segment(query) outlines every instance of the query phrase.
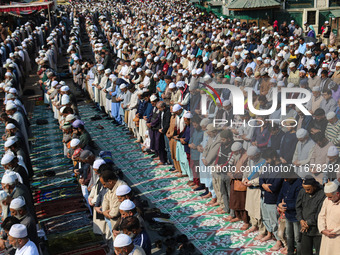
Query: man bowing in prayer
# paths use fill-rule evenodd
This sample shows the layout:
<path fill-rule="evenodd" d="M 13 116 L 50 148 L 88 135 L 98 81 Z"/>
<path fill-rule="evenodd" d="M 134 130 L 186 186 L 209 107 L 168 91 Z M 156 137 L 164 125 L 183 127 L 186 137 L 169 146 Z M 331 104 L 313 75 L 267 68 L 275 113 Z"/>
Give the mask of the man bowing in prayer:
<path fill-rule="evenodd" d="M 124 234 L 118 234 L 114 241 L 114 245 L 115 253 L 118 254 L 140 255 L 145 255 L 145 254 L 144 250 L 140 247 L 136 245 L 133 244 L 131 239 L 128 235 Z"/>

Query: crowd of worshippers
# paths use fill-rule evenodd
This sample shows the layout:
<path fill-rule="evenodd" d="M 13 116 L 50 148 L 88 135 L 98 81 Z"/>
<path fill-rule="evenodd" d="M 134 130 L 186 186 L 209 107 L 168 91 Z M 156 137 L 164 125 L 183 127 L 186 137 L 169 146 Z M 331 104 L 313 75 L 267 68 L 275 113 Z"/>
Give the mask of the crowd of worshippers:
<path fill-rule="evenodd" d="M 34 174 L 30 158 L 31 149 L 30 144 L 31 133 L 26 111 L 21 98 L 25 84 L 25 80 L 35 66 L 37 66 L 38 83 L 43 91 L 44 102 L 50 106 L 64 133 L 63 141 L 65 148 L 65 155 L 74 161 L 74 171 L 90 209 L 91 213 L 93 208 L 94 233 L 105 235 L 112 255 L 115 249 L 119 254 L 133 254 L 138 255 L 151 254 L 151 243 L 144 227 L 144 221 L 139 213 L 141 206 L 138 199 L 133 196 L 131 189 L 125 182 L 119 179 L 113 170 L 112 166 L 101 159 L 96 158 L 93 151 L 94 147 L 91 137 L 84 127 L 84 123 L 79 118 L 76 99 L 64 82 L 60 80 L 60 75 L 57 71 L 57 65 L 62 48 L 68 46 L 68 35 L 69 31 L 67 26 L 73 19 L 73 12 L 69 9 L 60 16 L 56 27 L 50 27 L 47 22 L 35 27 L 33 23 L 28 22 L 13 32 L 6 30 L 10 35 L 0 44 L 6 48 L 0 52 L 5 58 L 3 70 L 6 70 L 3 81 L 0 85 L 1 91 L 5 91 L 4 98 L 5 112 L 1 114 L 1 120 L 5 125 L 5 132 L 3 136 L 5 153 L 2 157 L 1 164 L 4 168 L 5 172 L 1 180 L 2 188 L 0 192 L 1 210 L 1 229 L 0 250 L 6 254 L 35 255 L 42 254 L 41 241 L 38 237 L 39 226 L 35 211 L 30 182 Z M 115 248 L 113 248 L 113 236 L 115 240 Z"/>
<path fill-rule="evenodd" d="M 289 26 L 285 23 L 278 27 L 277 21 L 273 26 L 260 28 L 255 23 L 243 24 L 236 20 L 218 18 L 212 14 L 202 13 L 187 2 L 173 3 L 156 1 L 151 3 L 133 2 L 126 4 L 118 4 L 110 11 L 110 3 L 88 3 L 74 6 L 75 18 L 70 36 L 69 55 L 69 66 L 74 85 L 86 92 L 100 110 L 113 120 L 114 124 L 126 130 L 146 154 L 152 155 L 155 164 L 173 166 L 170 170 L 178 177 L 189 177 L 187 184 L 204 199 L 209 199 L 206 206 L 216 206 L 219 213 L 230 214 L 224 219 L 231 222 L 243 221 L 240 228 L 247 234 L 258 230 L 257 240 L 263 242 L 274 239 L 278 242 L 270 249 L 289 254 L 312 254 L 314 249 L 319 254 L 335 254 L 339 239 L 339 206 L 340 198 L 338 177 L 340 113 L 338 103 L 340 92 L 339 83 L 340 65 L 337 48 L 329 43 L 329 23 L 323 26 L 322 43 L 316 41 L 311 34 L 312 27 L 305 25 L 306 29 L 296 36 L 295 29 L 302 30 L 293 20 Z M 304 88 L 312 93 L 312 99 L 303 106 L 313 115 L 307 115 L 293 105 L 288 105 L 286 116 L 281 116 L 281 102 L 271 116 L 257 116 L 249 110 L 248 104 L 252 103 L 257 111 L 271 108 L 274 88 Z M 244 104 L 234 105 L 229 89 L 218 89 L 222 102 L 207 99 L 207 114 L 203 115 L 200 108 L 201 94 L 213 92 L 205 86 L 214 83 L 231 84 L 242 89 L 253 88 L 252 102 L 248 101 L 246 92 Z M 240 121 L 256 120 L 258 127 L 240 125 L 235 127 L 214 125 L 213 118 Z M 93 58 L 85 59 L 82 53 L 82 40 L 79 36 L 84 29 L 90 41 Z M 264 168 L 283 165 L 290 166 L 289 174 L 284 178 L 275 172 L 265 173 Z M 233 166 L 236 171 L 227 173 L 205 170 L 217 166 Z M 241 116 L 232 115 L 234 107 L 244 107 L 246 113 Z M 75 149 L 84 148 L 84 142 L 80 139 L 71 141 Z M 65 108 L 60 114 L 68 121 L 75 117 Z M 106 221 L 115 216 L 105 213 L 108 204 L 103 201 L 102 208 Z M 288 93 L 287 98 L 296 99 L 305 97 L 302 93 Z M 283 127 L 279 122 L 270 122 L 265 119 L 284 120 L 292 125 Z M 76 106 L 65 96 L 66 104 L 76 112 Z M 83 130 L 83 122 L 76 120 L 72 126 Z M 112 194 L 110 204 L 114 206 L 116 197 Z M 252 171 L 242 172 L 245 167 Z"/>
<path fill-rule="evenodd" d="M 12 31 L 1 23 L 0 27 L 1 37 L 0 41 L 1 77 L 0 89 L 4 110 L 1 114 L 0 119 L 4 126 L 4 133 L 1 138 L 4 142 L 4 153 L 1 159 L 1 165 L 5 171 L 1 180 L 2 190 L 0 191 L 1 211 L 1 220 L 0 251 L 6 254 L 12 254 L 35 255 L 42 254 L 41 241 L 38 237 L 38 233 L 39 227 L 36 215 L 30 183 L 34 174 L 30 158 L 31 147 L 30 138 L 32 138 L 29 119 L 22 98 L 27 79 L 36 65 L 35 61 L 38 53 L 38 49 L 41 49 L 40 56 L 51 68 L 55 67 L 56 59 L 61 42 L 54 41 L 54 36 L 58 34 L 62 36 L 65 27 L 61 24 L 52 31 L 48 23 L 38 24 L 32 22 L 28 22 Z"/>
<path fill-rule="evenodd" d="M 207 206 L 216 206 L 219 213 L 230 214 L 224 219 L 231 222 L 242 221 L 241 229 L 247 234 L 258 230 L 257 241 L 278 240 L 273 248 L 287 254 L 313 254 L 313 249 L 320 254 L 336 254 L 339 247 L 340 191 L 337 170 L 339 163 L 339 93 L 340 64 L 336 47 L 329 44 L 329 23 L 323 27 L 323 44 L 315 42 L 310 25 L 304 30 L 294 23 L 260 28 L 254 23 L 242 24 L 236 20 L 219 19 L 212 14 L 203 13 L 186 2 L 147 2 L 113 3 L 89 3 L 76 5 L 72 11 L 72 28 L 68 45 L 69 65 L 74 84 L 88 94 L 99 109 L 108 114 L 115 124 L 130 133 L 145 153 L 152 154 L 156 164 L 174 166 L 170 170 L 180 177 L 189 176 L 187 184 L 204 199 L 209 199 Z M 43 48 L 36 59 L 45 103 L 50 104 L 64 134 L 65 155 L 75 162 L 74 170 L 90 207 L 93 211 L 94 231 L 104 235 L 111 249 L 119 253 L 150 254 L 150 248 L 137 203 L 131 193 L 131 189 L 111 171 L 112 166 L 94 156 L 92 139 L 79 117 L 76 98 L 65 83 L 59 79 L 56 72 L 57 54 L 65 41 L 63 34 L 65 27 L 61 24 L 52 31 L 35 29 L 36 35 L 42 36 Z M 248 103 L 261 110 L 269 109 L 273 100 L 273 88 L 306 88 L 314 95 L 305 106 L 313 116 L 304 115 L 299 108 L 288 106 L 287 115 L 281 116 L 280 106 L 270 117 L 257 116 L 249 110 Z M 241 89 L 250 88 L 254 91 L 251 103 L 246 99 L 243 105 L 234 105 L 228 89 L 219 90 L 223 102 L 208 100 L 208 114 L 203 116 L 200 111 L 200 94 L 210 90 L 204 86 L 215 83 L 231 84 Z M 23 142 L 20 148 L 24 151 L 25 135 L 29 133 L 16 95 L 12 104 L 7 97 L 6 109 L 7 115 L 1 116 L 6 122 L 6 130 L 13 126 Z M 25 184 L 24 171 L 18 175 L 7 172 L 2 181 L 5 193 L 9 197 L 30 185 Z M 213 118 L 232 120 L 255 120 L 264 124 L 258 126 L 218 127 L 213 124 Z M 293 165 L 285 178 L 263 171 L 267 166 Z M 88 34 L 94 60 L 83 59 L 81 33 Z M 3 164 L 10 171 L 24 161 L 7 152 Z M 202 170 L 215 166 L 234 166 L 236 171 L 227 173 Z M 14 246 L 11 238 L 23 240 L 18 233 L 26 234 L 17 225 L 9 236 L 9 241 Z M 284 120 L 298 125 L 286 127 L 266 121 L 267 118 Z M 233 116 L 234 107 L 245 107 L 244 116 Z M 309 165 L 308 175 L 292 171 Z M 300 93 L 289 93 L 289 99 L 304 98 Z M 28 214 L 30 194 L 28 190 L 25 198 Z M 13 120 L 16 112 L 21 114 L 17 126 Z M 314 170 L 313 165 L 322 167 L 324 171 Z M 241 172 L 247 166 L 253 171 Z M 6 75 L 6 80 L 19 75 Z M 14 199 L 8 207 L 15 208 Z M 6 96 L 11 94 L 4 85 Z"/>

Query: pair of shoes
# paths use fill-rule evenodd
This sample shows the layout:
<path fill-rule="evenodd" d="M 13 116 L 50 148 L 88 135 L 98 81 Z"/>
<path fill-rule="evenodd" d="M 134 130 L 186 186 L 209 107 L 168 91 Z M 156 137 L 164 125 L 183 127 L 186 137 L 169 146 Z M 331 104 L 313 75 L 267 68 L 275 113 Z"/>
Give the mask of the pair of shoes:
<path fill-rule="evenodd" d="M 197 188 L 193 190 L 195 191 L 200 191 L 205 189 L 206 188 L 202 185 Z"/>
<path fill-rule="evenodd" d="M 191 243 L 186 242 L 186 243 L 183 244 L 180 248 L 180 250 L 178 254 L 181 255 L 190 255 L 195 254 L 195 248 L 193 244 Z"/>
<path fill-rule="evenodd" d="M 151 230 L 156 231 L 161 231 L 163 227 L 163 224 L 155 222 L 150 222 L 149 227 Z"/>
<path fill-rule="evenodd" d="M 91 121 L 101 120 L 103 118 L 99 115 L 95 115 L 95 116 L 90 118 Z"/>
<path fill-rule="evenodd" d="M 173 236 L 176 230 L 174 226 L 169 224 L 164 224 L 161 230 L 157 231 L 157 233 L 161 236 Z"/>
<path fill-rule="evenodd" d="M 155 242 L 155 246 L 160 249 L 162 248 L 162 240 L 156 240 Z"/>
<path fill-rule="evenodd" d="M 203 196 L 207 195 L 209 192 L 210 191 L 205 191 L 205 192 L 199 195 L 200 196 L 202 197 Z"/>
<path fill-rule="evenodd" d="M 172 247 L 176 246 L 177 242 L 176 244 L 176 239 L 174 238 L 168 238 L 164 240 L 164 244 L 168 247 Z"/>

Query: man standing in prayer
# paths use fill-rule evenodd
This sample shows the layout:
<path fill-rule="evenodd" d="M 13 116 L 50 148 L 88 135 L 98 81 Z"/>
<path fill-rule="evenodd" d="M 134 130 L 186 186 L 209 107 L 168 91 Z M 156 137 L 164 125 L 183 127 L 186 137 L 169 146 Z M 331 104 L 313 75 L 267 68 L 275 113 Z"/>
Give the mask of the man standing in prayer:
<path fill-rule="evenodd" d="M 335 255 L 339 253 L 340 247 L 340 189 L 339 185 L 334 182 L 325 183 L 324 192 L 327 198 L 324 201 L 320 212 L 318 218 L 318 227 L 319 231 L 322 235 L 321 245 L 320 250 L 320 255 Z"/>

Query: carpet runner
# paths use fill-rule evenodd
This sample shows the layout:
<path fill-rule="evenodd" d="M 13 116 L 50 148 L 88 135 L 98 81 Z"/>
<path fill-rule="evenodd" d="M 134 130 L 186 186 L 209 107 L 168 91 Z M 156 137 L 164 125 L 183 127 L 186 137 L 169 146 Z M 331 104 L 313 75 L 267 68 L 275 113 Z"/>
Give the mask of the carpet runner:
<path fill-rule="evenodd" d="M 112 124 L 110 120 L 103 119 L 95 121 L 89 119 L 100 113 L 91 105 L 83 103 L 79 105 L 80 115 L 93 139 L 99 146 L 103 150 L 111 151 L 116 165 L 121 168 L 126 177 L 158 208 L 165 213 L 169 213 L 174 224 L 182 233 L 186 234 L 191 241 L 202 254 L 212 255 L 233 254 L 282 254 L 279 252 L 270 252 L 270 248 L 276 243 L 273 241 L 262 243 L 253 239 L 258 233 L 253 233 L 245 235 L 239 230 L 243 223 L 231 223 L 223 221 L 222 217 L 226 215 L 217 214 L 214 207 L 206 206 L 207 200 L 204 200 L 199 197 L 200 192 L 194 192 L 186 184 L 189 178 L 178 178 L 170 172 L 166 171 L 169 167 L 162 166 L 158 167 L 153 163 L 151 158 L 145 156 L 141 151 L 139 146 L 130 139 L 122 129 Z M 105 129 L 101 130 L 96 127 L 101 124 Z"/>
<path fill-rule="evenodd" d="M 94 235 L 92 229 L 92 217 L 87 208 L 78 183 L 70 168 L 72 165 L 70 160 L 65 157 L 63 153 L 62 134 L 57 122 L 53 117 L 53 112 L 43 105 L 35 106 L 31 123 L 32 132 L 34 137 L 33 141 L 32 163 L 35 174 L 32 183 L 32 188 L 36 211 L 40 224 L 45 232 L 48 240 L 48 250 L 51 255 L 64 253 L 69 254 L 103 254 L 103 248 L 99 247 L 104 243 L 102 237 Z M 35 124 L 37 119 L 44 119 L 48 120 L 48 124 L 44 125 L 39 125 Z M 89 253 L 78 253 L 88 249 Z M 52 170 L 56 176 L 50 176 Z"/>

